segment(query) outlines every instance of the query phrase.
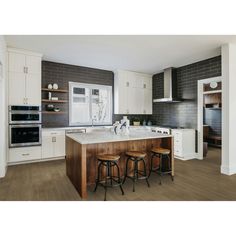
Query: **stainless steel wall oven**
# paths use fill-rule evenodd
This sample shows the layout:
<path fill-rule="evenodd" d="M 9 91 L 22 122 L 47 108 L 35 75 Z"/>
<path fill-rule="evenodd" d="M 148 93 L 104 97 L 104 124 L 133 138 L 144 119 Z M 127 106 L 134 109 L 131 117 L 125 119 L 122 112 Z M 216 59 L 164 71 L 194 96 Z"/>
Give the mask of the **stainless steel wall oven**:
<path fill-rule="evenodd" d="M 9 109 L 9 147 L 13 147 L 32 146 L 41 145 L 41 110 L 39 106 L 10 106 Z"/>

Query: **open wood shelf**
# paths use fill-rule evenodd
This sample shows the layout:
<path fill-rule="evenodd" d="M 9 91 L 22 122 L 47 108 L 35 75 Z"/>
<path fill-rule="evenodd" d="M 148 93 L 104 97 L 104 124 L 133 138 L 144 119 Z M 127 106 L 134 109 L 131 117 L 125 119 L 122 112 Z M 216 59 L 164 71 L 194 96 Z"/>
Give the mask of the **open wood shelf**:
<path fill-rule="evenodd" d="M 61 111 L 57 112 L 53 111 L 42 111 L 43 114 L 66 114 L 66 112 Z"/>
<path fill-rule="evenodd" d="M 68 93 L 68 90 L 56 89 L 52 89 L 42 88 L 42 91 L 49 92 L 53 92 L 64 93 Z"/>
<path fill-rule="evenodd" d="M 42 99 L 42 102 L 47 103 L 66 103 L 69 101 L 65 100 L 54 100 Z"/>

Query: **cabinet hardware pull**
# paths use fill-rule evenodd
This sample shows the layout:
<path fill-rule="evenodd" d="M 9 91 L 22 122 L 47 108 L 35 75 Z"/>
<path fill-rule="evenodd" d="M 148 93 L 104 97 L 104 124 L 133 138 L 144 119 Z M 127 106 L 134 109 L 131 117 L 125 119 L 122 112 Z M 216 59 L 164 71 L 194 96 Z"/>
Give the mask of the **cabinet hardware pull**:
<path fill-rule="evenodd" d="M 52 142 L 56 142 L 56 137 L 52 137 Z"/>
<path fill-rule="evenodd" d="M 24 153 L 26 154 L 22 154 L 22 156 L 28 156 L 30 154 L 28 153 Z"/>
<path fill-rule="evenodd" d="M 126 86 L 129 87 L 129 82 L 126 82 Z"/>
<path fill-rule="evenodd" d="M 146 84 L 145 85 L 144 83 L 143 88 L 146 88 Z"/>

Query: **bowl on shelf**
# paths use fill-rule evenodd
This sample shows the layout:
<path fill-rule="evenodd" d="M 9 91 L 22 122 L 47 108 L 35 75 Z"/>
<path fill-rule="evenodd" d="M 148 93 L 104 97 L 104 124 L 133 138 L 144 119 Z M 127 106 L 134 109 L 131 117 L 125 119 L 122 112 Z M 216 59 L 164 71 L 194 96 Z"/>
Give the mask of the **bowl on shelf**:
<path fill-rule="evenodd" d="M 46 105 L 46 111 L 54 111 L 55 107 L 53 104 L 50 104 Z"/>
<path fill-rule="evenodd" d="M 54 108 L 55 113 L 56 112 L 60 112 L 60 109 L 58 108 Z"/>

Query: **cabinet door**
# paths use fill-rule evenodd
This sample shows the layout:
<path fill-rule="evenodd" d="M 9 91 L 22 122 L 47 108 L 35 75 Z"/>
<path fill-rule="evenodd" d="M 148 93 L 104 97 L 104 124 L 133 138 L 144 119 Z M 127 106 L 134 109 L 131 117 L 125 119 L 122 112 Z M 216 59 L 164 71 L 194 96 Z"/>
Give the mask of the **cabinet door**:
<path fill-rule="evenodd" d="M 40 106 L 41 104 L 41 79 L 40 75 L 36 74 L 26 74 L 26 94 L 27 104 L 30 105 L 35 105 Z"/>
<path fill-rule="evenodd" d="M 54 152 L 53 154 L 54 150 L 54 145 L 52 141 L 52 137 L 50 136 L 42 136 L 42 159 L 50 158 L 54 157 Z"/>
<path fill-rule="evenodd" d="M 152 89 L 152 77 L 150 76 L 144 76 L 143 81 L 143 88 L 146 89 Z"/>
<path fill-rule="evenodd" d="M 119 90 L 118 107 L 119 107 L 118 109 L 118 113 L 121 114 L 128 114 L 130 113 L 129 108 L 128 101 L 129 97 L 128 93 L 129 89 L 128 87 L 121 87 L 120 85 Z"/>
<path fill-rule="evenodd" d="M 41 58 L 36 56 L 26 56 L 26 61 L 27 73 L 30 74 L 41 74 Z"/>
<path fill-rule="evenodd" d="M 25 84 L 26 77 L 25 79 L 25 74 L 23 73 L 9 72 L 9 105 L 25 105 L 25 96 L 26 98 L 25 90 L 26 82 Z"/>
<path fill-rule="evenodd" d="M 144 89 L 144 114 L 152 114 L 152 90 L 150 89 Z"/>
<path fill-rule="evenodd" d="M 59 135 L 54 137 L 56 138 L 55 142 L 53 142 L 54 146 L 54 157 L 58 157 L 65 156 L 65 135 Z"/>
<path fill-rule="evenodd" d="M 9 57 L 8 61 L 9 63 L 9 71 L 12 72 L 25 73 L 25 69 L 24 71 L 25 65 L 25 56 L 24 54 L 9 52 Z"/>
<path fill-rule="evenodd" d="M 144 89 L 140 88 L 131 88 L 130 97 L 130 102 L 129 107 L 130 105 L 131 114 L 144 114 Z"/>

